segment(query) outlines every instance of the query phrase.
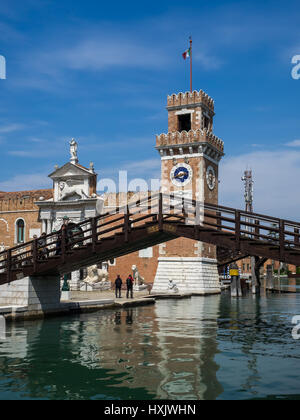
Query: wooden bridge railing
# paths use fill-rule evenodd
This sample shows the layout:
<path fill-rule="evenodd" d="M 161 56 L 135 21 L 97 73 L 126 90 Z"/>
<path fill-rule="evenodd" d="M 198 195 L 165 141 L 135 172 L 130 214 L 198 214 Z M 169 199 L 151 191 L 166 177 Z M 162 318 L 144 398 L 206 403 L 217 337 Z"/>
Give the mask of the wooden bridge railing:
<path fill-rule="evenodd" d="M 41 271 L 41 267 L 49 260 L 58 260 L 57 264 L 64 264 L 75 254 L 77 250 L 91 248 L 91 252 L 96 252 L 97 247 L 113 236 L 124 235 L 125 242 L 129 241 L 130 234 L 132 230 L 154 225 L 158 225 L 158 231 L 163 231 L 165 223 L 188 227 L 193 226 L 196 240 L 201 240 L 204 232 L 215 232 L 216 238 L 224 236 L 231 238 L 234 244 L 234 249 L 239 250 L 242 246 L 244 241 L 253 245 L 253 253 L 256 247 L 266 247 L 279 250 L 280 258 L 284 259 L 291 253 L 299 256 L 299 266 L 300 264 L 300 223 L 286 220 L 212 204 L 206 204 L 174 195 L 156 194 L 106 213 L 91 219 L 86 220 L 76 225 L 76 231 L 71 231 L 67 226 L 59 231 L 17 246 L 0 253 L 0 275 L 5 274 L 7 283 L 13 279 L 12 274 L 29 267 L 33 274 Z M 218 245 L 218 238 L 213 243 Z"/>

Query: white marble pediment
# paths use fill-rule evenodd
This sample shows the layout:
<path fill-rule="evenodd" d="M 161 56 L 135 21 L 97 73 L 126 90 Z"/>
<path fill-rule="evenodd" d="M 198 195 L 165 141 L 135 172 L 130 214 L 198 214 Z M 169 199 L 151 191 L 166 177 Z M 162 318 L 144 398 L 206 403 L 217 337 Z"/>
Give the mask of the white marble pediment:
<path fill-rule="evenodd" d="M 54 172 L 48 176 L 52 179 L 57 179 L 77 176 L 86 178 L 92 175 L 90 171 L 86 169 L 80 167 L 75 164 L 69 163 L 67 163 L 62 167 L 58 169 Z"/>

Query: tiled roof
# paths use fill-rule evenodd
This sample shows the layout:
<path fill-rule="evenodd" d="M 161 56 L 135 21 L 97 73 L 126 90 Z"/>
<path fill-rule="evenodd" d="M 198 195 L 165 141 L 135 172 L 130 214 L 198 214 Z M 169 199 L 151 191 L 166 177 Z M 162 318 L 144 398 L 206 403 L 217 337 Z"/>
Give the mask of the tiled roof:
<path fill-rule="evenodd" d="M 27 197 L 38 199 L 43 196 L 45 200 L 49 199 L 53 197 L 53 190 L 51 189 L 42 189 L 40 190 L 21 191 L 13 192 L 0 192 L 0 199 L 2 200 L 15 199 L 21 199 Z"/>

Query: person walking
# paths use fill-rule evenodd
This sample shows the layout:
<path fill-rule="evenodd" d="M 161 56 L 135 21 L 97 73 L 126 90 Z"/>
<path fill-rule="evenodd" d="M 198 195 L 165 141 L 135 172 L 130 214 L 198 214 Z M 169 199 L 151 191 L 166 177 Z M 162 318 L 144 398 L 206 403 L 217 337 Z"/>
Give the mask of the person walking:
<path fill-rule="evenodd" d="M 127 291 L 127 300 L 129 297 L 129 293 L 131 296 L 132 299 L 133 297 L 133 287 L 134 281 L 132 276 L 130 275 L 129 275 L 126 281 Z"/>
<path fill-rule="evenodd" d="M 118 275 L 116 280 L 115 281 L 115 288 L 116 298 L 121 298 L 121 291 L 122 285 L 123 283 L 121 278 L 120 275 Z"/>

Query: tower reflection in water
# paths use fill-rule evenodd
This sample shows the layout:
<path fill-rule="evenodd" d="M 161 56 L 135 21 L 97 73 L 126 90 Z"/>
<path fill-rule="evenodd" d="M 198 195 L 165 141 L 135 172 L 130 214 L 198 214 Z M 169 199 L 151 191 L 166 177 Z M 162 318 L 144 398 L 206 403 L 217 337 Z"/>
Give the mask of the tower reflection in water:
<path fill-rule="evenodd" d="M 165 399 L 215 399 L 223 390 L 216 377 L 218 366 L 213 360 L 217 351 L 217 322 L 220 300 L 219 295 L 212 298 L 200 297 L 178 301 L 174 300 L 157 303 L 155 307 L 139 309 L 128 309 L 123 312 L 116 312 L 109 318 L 99 318 L 99 324 L 86 325 L 84 336 L 80 342 L 81 349 L 78 362 L 90 367 L 95 361 L 91 356 L 91 345 L 100 350 L 97 356 L 99 365 L 108 369 L 115 375 L 122 375 L 122 381 L 117 386 L 127 386 L 132 389 L 145 388 L 154 398 Z M 110 322 L 114 323 L 111 329 L 107 327 Z"/>
<path fill-rule="evenodd" d="M 156 305 L 114 312 L 100 312 L 92 314 L 84 314 L 67 318 L 61 318 L 10 325 L 6 340 L 0 343 L 0 395 L 4 392 L 8 395 L 22 398 L 81 399 L 214 399 L 223 391 L 216 377 L 218 366 L 213 360 L 217 351 L 217 320 L 219 309 L 219 297 L 214 296 L 212 299 L 199 297 L 185 300 L 159 301 Z"/>

